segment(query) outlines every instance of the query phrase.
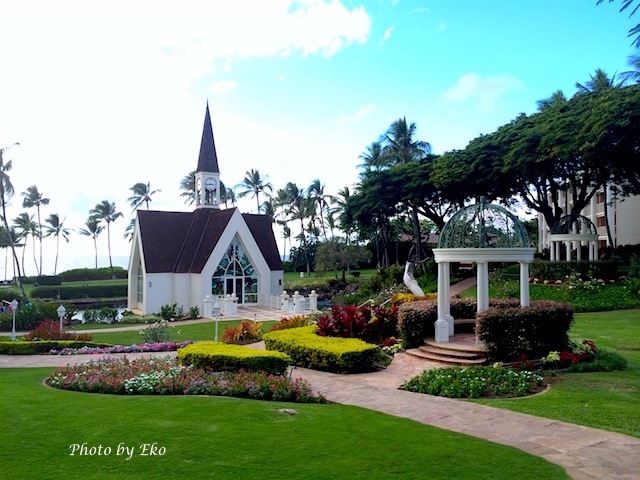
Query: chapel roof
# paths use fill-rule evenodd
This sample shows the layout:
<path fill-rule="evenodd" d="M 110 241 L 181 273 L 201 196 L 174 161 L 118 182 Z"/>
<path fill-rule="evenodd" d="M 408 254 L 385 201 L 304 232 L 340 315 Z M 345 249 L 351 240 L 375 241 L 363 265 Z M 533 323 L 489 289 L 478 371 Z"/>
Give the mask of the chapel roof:
<path fill-rule="evenodd" d="M 237 208 L 223 210 L 207 209 L 198 209 L 192 212 L 170 212 L 146 210 L 138 210 L 138 218 L 141 242 L 143 247 L 146 273 L 200 273 L 208 260 Z M 273 233 L 270 219 L 265 215 L 241 214 L 245 221 L 264 258 L 271 270 L 283 270 L 282 264 Z"/>
<path fill-rule="evenodd" d="M 197 171 L 202 172 L 219 173 L 218 163 L 209 110 L 208 102 L 207 101 L 206 111 L 201 142 L 200 151 L 198 160 Z"/>

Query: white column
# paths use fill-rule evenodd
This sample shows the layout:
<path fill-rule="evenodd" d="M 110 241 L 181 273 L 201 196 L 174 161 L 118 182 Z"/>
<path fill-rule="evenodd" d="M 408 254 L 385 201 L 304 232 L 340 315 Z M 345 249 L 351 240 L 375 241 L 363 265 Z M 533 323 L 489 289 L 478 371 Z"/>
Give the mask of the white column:
<path fill-rule="evenodd" d="M 212 311 L 213 299 L 211 295 L 206 295 L 203 301 L 204 303 L 204 308 L 203 317 L 206 318 L 213 318 Z"/>
<path fill-rule="evenodd" d="M 289 308 L 289 296 L 286 290 L 284 290 L 280 296 L 281 300 L 281 311 L 287 312 Z"/>
<path fill-rule="evenodd" d="M 556 250 L 556 254 L 555 259 L 558 261 L 562 260 L 561 259 L 561 242 L 555 242 Z"/>
<path fill-rule="evenodd" d="M 313 289 L 309 295 L 309 308 L 311 312 L 315 312 L 318 310 L 317 305 L 318 294 Z"/>
<path fill-rule="evenodd" d="M 488 263 L 485 262 L 481 263 L 477 263 L 477 311 L 479 312 L 488 309 L 489 305 L 488 280 Z"/>
<path fill-rule="evenodd" d="M 550 261 L 555 261 L 556 258 L 555 243 L 556 242 L 550 241 L 549 245 L 550 255 Z"/>
<path fill-rule="evenodd" d="M 444 274 L 444 280 L 445 288 L 447 292 L 444 299 L 445 307 L 444 311 L 445 313 L 444 317 L 448 324 L 448 330 L 449 336 L 454 335 L 454 320 L 450 313 L 450 262 L 444 262 L 443 272 Z"/>
<path fill-rule="evenodd" d="M 520 262 L 520 300 L 521 306 L 530 306 L 529 278 L 529 264 L 525 262 Z"/>
<path fill-rule="evenodd" d="M 566 259 L 567 261 L 571 261 L 571 242 L 565 242 L 566 246 Z"/>
<path fill-rule="evenodd" d="M 582 260 L 582 256 L 581 252 L 582 252 L 581 248 L 582 246 L 582 242 L 576 242 L 577 246 L 577 261 L 581 261 Z"/>
<path fill-rule="evenodd" d="M 449 284 L 445 282 L 446 277 L 445 270 L 450 265 L 446 262 L 438 262 L 438 298 L 437 309 L 438 317 L 435 323 L 435 341 L 442 343 L 449 343 L 449 328 L 446 316 L 449 312 L 446 311 L 447 305 L 447 299 L 450 297 Z"/>
<path fill-rule="evenodd" d="M 589 244 L 589 260 L 594 262 L 597 258 L 597 242 L 595 241 L 590 241 Z"/>
<path fill-rule="evenodd" d="M 302 311 L 301 302 L 300 303 L 301 296 L 298 291 L 295 291 L 293 295 L 293 310 L 295 313 L 299 313 Z"/>

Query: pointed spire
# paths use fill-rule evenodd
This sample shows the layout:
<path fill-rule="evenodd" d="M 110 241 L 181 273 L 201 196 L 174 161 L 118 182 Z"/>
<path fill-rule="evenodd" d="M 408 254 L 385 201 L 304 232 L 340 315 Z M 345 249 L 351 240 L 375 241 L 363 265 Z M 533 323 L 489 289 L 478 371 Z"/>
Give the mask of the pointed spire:
<path fill-rule="evenodd" d="M 204 172 L 219 173 L 219 169 L 212 128 L 208 103 L 207 101 L 206 111 L 204 123 L 200 150 L 197 169 L 198 172 Z"/>

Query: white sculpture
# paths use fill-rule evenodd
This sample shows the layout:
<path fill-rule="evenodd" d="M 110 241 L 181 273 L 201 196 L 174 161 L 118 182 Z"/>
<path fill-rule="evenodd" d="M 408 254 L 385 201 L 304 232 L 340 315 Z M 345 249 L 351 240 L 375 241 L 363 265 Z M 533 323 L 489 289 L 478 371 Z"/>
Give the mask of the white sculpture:
<path fill-rule="evenodd" d="M 411 292 L 416 296 L 420 297 L 424 297 L 425 295 L 423 291 L 417 282 L 414 276 L 414 272 L 416 263 L 409 259 L 405 266 L 405 270 L 403 278 L 404 283 Z"/>

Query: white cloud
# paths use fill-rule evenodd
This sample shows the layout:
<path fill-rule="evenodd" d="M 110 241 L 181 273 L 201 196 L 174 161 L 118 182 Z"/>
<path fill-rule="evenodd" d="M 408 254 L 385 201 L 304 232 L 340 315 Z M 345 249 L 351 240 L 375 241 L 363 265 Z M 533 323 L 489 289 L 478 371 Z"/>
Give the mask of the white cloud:
<path fill-rule="evenodd" d="M 362 120 L 367 117 L 370 113 L 374 111 L 374 106 L 372 103 L 360 108 L 355 112 L 351 115 L 347 116 L 342 116 L 336 120 L 336 125 L 344 125 L 349 124 L 356 123 Z"/>
<path fill-rule="evenodd" d="M 497 99 L 515 90 L 520 90 L 524 88 L 523 82 L 516 78 L 506 75 L 482 78 L 478 74 L 472 73 L 467 73 L 460 78 L 455 86 L 445 91 L 444 96 L 445 100 L 454 103 L 460 103 L 468 101 L 477 101 L 482 107 L 491 107 Z"/>
<path fill-rule="evenodd" d="M 436 32 L 440 32 L 446 30 L 447 26 L 444 22 L 445 21 L 440 21 L 440 22 L 437 27 L 436 27 L 434 31 Z"/>
<path fill-rule="evenodd" d="M 381 46 L 390 38 L 392 33 L 394 29 L 393 25 L 392 27 L 389 27 L 385 32 L 380 43 Z"/>
<path fill-rule="evenodd" d="M 283 74 L 279 74 L 278 80 L 282 82 L 284 82 L 286 80 L 284 75 Z"/>
<path fill-rule="evenodd" d="M 227 93 L 238 85 L 236 82 L 231 80 L 221 80 L 215 82 L 210 85 L 210 90 L 216 93 L 223 93 L 221 94 Z"/>
<path fill-rule="evenodd" d="M 427 7 L 419 7 L 412 10 L 410 11 L 413 13 L 429 13 L 430 11 L 431 10 Z"/>

